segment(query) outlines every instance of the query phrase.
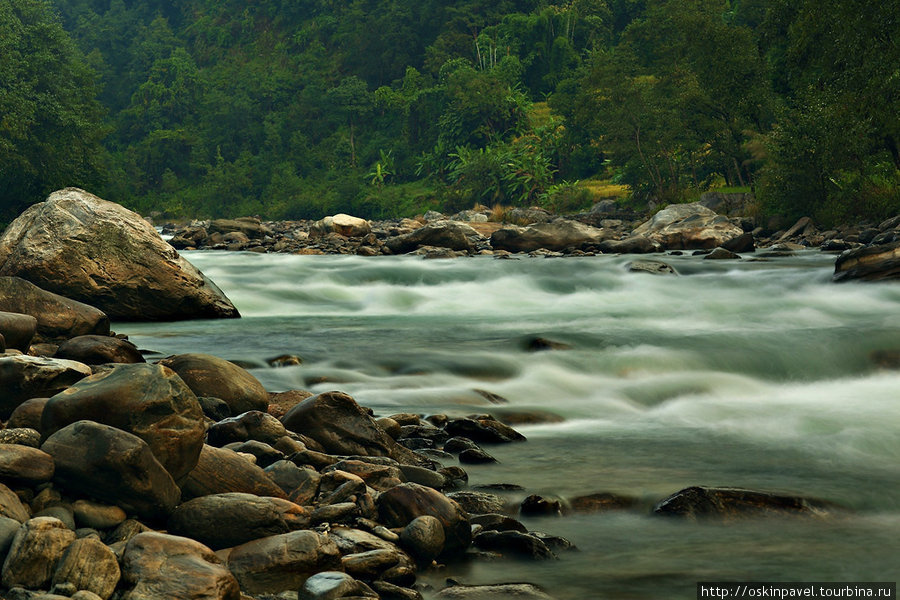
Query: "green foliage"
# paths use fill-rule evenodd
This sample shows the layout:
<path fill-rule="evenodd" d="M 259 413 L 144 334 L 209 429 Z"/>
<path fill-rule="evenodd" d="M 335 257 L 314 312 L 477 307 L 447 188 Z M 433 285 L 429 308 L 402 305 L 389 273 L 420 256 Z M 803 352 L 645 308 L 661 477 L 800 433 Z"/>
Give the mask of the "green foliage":
<path fill-rule="evenodd" d="M 235 0 L 7 0 L 0 7 L 0 197 L 9 214 L 61 185 L 81 185 L 138 209 L 183 217 L 257 215 L 274 218 L 320 218 L 323 213 L 343 211 L 366 217 L 407 216 L 417 209 L 455 210 L 475 203 L 517 205 L 540 203 L 557 211 L 581 210 L 591 201 L 585 187 L 567 181 L 609 179 L 631 186 L 636 206 L 650 199 L 670 203 L 692 198 L 713 185 L 754 189 L 773 213 L 834 219 L 882 215 L 896 210 L 900 160 L 900 46 L 895 42 L 900 0 L 657 0 L 463 0 L 456 2 L 383 0 L 239 2 Z"/>
<path fill-rule="evenodd" d="M 56 19 L 50 3 L 39 0 L 8 0 L 0 4 L 0 218 L 10 218 L 54 189 L 68 185 L 95 186 L 99 183 L 102 155 L 99 142 L 105 133 L 101 123 L 102 110 L 96 99 L 95 79 L 85 60 Z"/>

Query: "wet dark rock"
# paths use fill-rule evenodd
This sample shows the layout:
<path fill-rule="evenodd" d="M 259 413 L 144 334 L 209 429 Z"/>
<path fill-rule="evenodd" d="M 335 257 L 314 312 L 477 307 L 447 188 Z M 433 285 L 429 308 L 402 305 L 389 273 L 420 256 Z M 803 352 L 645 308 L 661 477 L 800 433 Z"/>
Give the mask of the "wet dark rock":
<path fill-rule="evenodd" d="M 0 310 L 15 313 L 31 315 L 37 319 L 37 339 L 44 340 L 66 339 L 82 335 L 108 335 L 110 331 L 110 322 L 108 316 L 97 308 L 45 290 L 22 278 L 0 276 Z"/>
<path fill-rule="evenodd" d="M 235 442 L 242 442 L 253 440 L 270 444 L 274 444 L 288 433 L 283 424 L 275 417 L 265 412 L 253 410 L 241 414 L 235 417 L 224 419 L 210 426 L 207 435 L 207 443 L 214 446 L 222 446 Z"/>
<path fill-rule="evenodd" d="M 660 261 L 643 260 L 639 261 L 634 261 L 625 266 L 629 272 L 643 273 L 647 273 L 655 275 L 676 275 L 677 273 L 671 265 Z"/>
<path fill-rule="evenodd" d="M 431 449 L 435 446 L 435 442 L 429 439 L 419 438 L 401 438 L 396 441 L 405 448 L 415 451 L 427 449 Z"/>
<path fill-rule="evenodd" d="M 174 598 L 201 598 L 205 600 L 240 600 L 241 592 L 237 581 L 220 558 L 207 547 L 196 541 L 181 537 L 154 532 L 146 532 L 135 535 L 127 542 L 121 561 L 123 594 L 119 597 L 123 600 L 170 600 Z"/>
<path fill-rule="evenodd" d="M 721 247 L 717 247 L 704 256 L 704 260 L 738 260 L 742 258 L 736 253 Z"/>
<path fill-rule="evenodd" d="M 481 415 L 474 418 L 455 419 L 447 423 L 445 430 L 450 436 L 456 436 L 465 437 L 479 443 L 504 443 L 518 441 L 525 441 L 525 437 L 508 426 L 488 415 Z"/>
<path fill-rule="evenodd" d="M 480 448 L 472 448 L 463 450 L 459 454 L 459 461 L 463 464 L 489 464 L 498 462 L 497 459 Z"/>
<path fill-rule="evenodd" d="M 283 460 L 268 466 L 264 469 L 266 473 L 289 497 L 291 501 L 302 505 L 311 501 L 317 495 L 321 477 L 318 472 L 310 468 L 300 467 L 289 461 Z"/>
<path fill-rule="evenodd" d="M 199 396 L 198 401 L 204 415 L 214 421 L 218 422 L 231 416 L 231 410 L 226 402 L 218 398 L 203 396 Z"/>
<path fill-rule="evenodd" d="M 429 515 L 424 515 L 414 519 L 404 527 L 400 535 L 401 544 L 419 564 L 426 565 L 439 556 L 443 550 L 445 541 L 444 527 L 439 519 Z"/>
<path fill-rule="evenodd" d="M 376 581 L 371 584 L 372 589 L 380 595 L 382 600 L 423 600 L 421 593 L 416 590 L 399 586 L 383 581 Z"/>
<path fill-rule="evenodd" d="M 486 390 L 478 389 L 473 389 L 474 392 L 481 396 L 485 399 L 492 404 L 508 404 L 509 400 L 500 395 Z"/>
<path fill-rule="evenodd" d="M 319 442 L 326 452 L 339 455 L 384 456 L 390 457 L 402 463 L 417 464 L 422 461 L 413 452 L 399 445 L 377 425 L 368 412 L 357 404 L 353 398 L 341 392 L 326 392 L 306 399 L 295 406 L 281 419 L 288 430 L 301 432 Z"/>
<path fill-rule="evenodd" d="M 51 396 L 67 388 L 82 379 L 91 375 L 91 370 L 89 366 L 73 361 L 19 355 L 0 357 L 0 389 L 4 390 L 0 398 L 0 419 L 8 419 L 14 410 L 27 399 Z"/>
<path fill-rule="evenodd" d="M 838 257 L 836 261 L 833 279 L 837 282 L 841 282 L 854 280 L 871 281 L 891 280 L 900 277 L 900 241 L 888 244 L 867 246 L 845 252 Z"/>
<path fill-rule="evenodd" d="M 596 513 L 614 510 L 625 510 L 635 508 L 640 502 L 635 498 L 609 493 L 598 493 L 569 499 L 568 507 L 572 512 L 583 513 Z"/>
<path fill-rule="evenodd" d="M 305 528 L 310 522 L 309 513 L 302 507 L 281 498 L 264 497 L 243 493 L 228 493 L 205 496 L 191 500 L 178 506 L 168 520 L 169 533 L 194 539 L 216 550 L 242 544 L 254 540 Z"/>
<path fill-rule="evenodd" d="M 793 516 L 822 517 L 829 516 L 840 510 L 837 506 L 827 502 L 795 496 L 782 495 L 766 492 L 732 488 L 689 487 L 678 492 L 659 502 L 653 509 L 655 515 L 679 517 L 695 520 L 705 518 L 712 518 L 728 520 L 767 516 Z"/>
<path fill-rule="evenodd" d="M 527 583 L 511 583 L 507 584 L 500 584 L 471 586 L 457 585 L 443 589 L 435 596 L 435 600 L 506 600 L 512 598 L 519 600 L 553 600 L 555 599 L 538 587 Z"/>
<path fill-rule="evenodd" d="M 72 360 L 91 365 L 99 365 L 109 363 L 142 363 L 146 362 L 143 356 L 135 345 L 128 341 L 114 337 L 93 335 L 86 335 L 72 338 L 61 343 L 55 354 L 55 358 Z"/>
<path fill-rule="evenodd" d="M 471 514 L 483 514 L 504 512 L 506 509 L 506 501 L 499 496 L 487 492 L 473 491 L 458 491 L 448 493 L 447 496 L 456 502 L 466 511 Z"/>
<path fill-rule="evenodd" d="M 481 549 L 500 553 L 505 556 L 509 556 L 539 560 L 556 559 L 555 553 L 541 540 L 534 536 L 516 531 L 484 531 L 473 538 L 474 545 Z"/>
<path fill-rule="evenodd" d="M 481 449 L 475 442 L 470 439 L 465 437 L 458 436 L 449 439 L 445 442 L 443 448 L 445 452 L 456 453 L 471 449 Z"/>
<path fill-rule="evenodd" d="M 821 251 L 826 252 L 838 253 L 850 250 L 855 246 L 851 243 L 843 240 L 834 239 L 825 241 L 820 247 Z"/>
<path fill-rule="evenodd" d="M 338 547 L 330 537 L 308 530 L 302 530 L 255 540 L 233 548 L 227 556 L 227 566 L 237 579 L 243 591 L 250 594 L 267 593 L 279 593 L 286 590 L 299 589 L 308 577 L 320 572 L 341 568 L 341 557 Z"/>
<path fill-rule="evenodd" d="M 462 488 L 468 485 L 468 475 L 464 469 L 458 466 L 450 466 L 439 469 L 437 472 L 445 477 L 446 480 L 445 487 L 455 489 Z"/>
<path fill-rule="evenodd" d="M 559 500 L 545 498 L 541 496 L 532 494 L 526 497 L 520 504 L 520 514 L 523 516 L 561 516 L 562 510 L 562 506 Z"/>
<path fill-rule="evenodd" d="M 403 479 L 409 482 L 416 483 L 439 490 L 444 488 L 447 482 L 446 477 L 442 474 L 430 469 L 424 467 L 413 465 L 400 465 L 399 468 L 402 474 Z"/>
<path fill-rule="evenodd" d="M 541 337 L 533 337 L 526 341 L 525 346 L 526 350 L 533 352 L 552 350 L 568 350 L 572 349 L 572 346 L 568 344 L 551 340 Z"/>
<path fill-rule="evenodd" d="M 194 394 L 174 372 L 159 365 L 141 364 L 120 365 L 82 380 L 48 400 L 42 412 L 42 434 L 47 437 L 75 421 L 88 420 L 109 425 L 136 435 L 147 443 L 160 464 L 178 481 L 196 466 L 203 443 L 205 428 L 200 407 Z"/>
<path fill-rule="evenodd" d="M 239 454 L 252 456 L 256 465 L 264 469 L 274 463 L 285 459 L 285 454 L 265 443 L 254 440 L 249 440 L 245 442 L 234 442 L 223 447 L 226 449 L 231 450 Z"/>
<path fill-rule="evenodd" d="M 158 363 L 175 371 L 197 396 L 206 396 L 218 398 L 226 402 L 231 409 L 233 415 L 255 410 L 265 412 L 268 406 L 269 397 L 267 392 L 256 378 L 245 370 L 226 360 L 210 355 L 198 353 L 190 353 L 167 357 Z"/>
<path fill-rule="evenodd" d="M 739 236 L 723 243 L 721 247 L 729 251 L 736 253 L 749 253 L 755 251 L 755 238 L 751 232 L 746 232 Z"/>
<path fill-rule="evenodd" d="M 517 531 L 523 533 L 528 533 L 527 527 L 519 521 L 504 514 L 496 513 L 484 513 L 486 514 L 475 515 L 470 518 L 472 524 L 481 526 L 483 531 Z"/>
<path fill-rule="evenodd" d="M 126 520 L 127 515 L 121 507 L 108 504 L 101 504 L 93 501 L 82 499 L 78 499 L 72 505 L 73 513 L 76 523 L 79 527 L 96 529 L 110 529 L 119 525 Z"/>
<path fill-rule="evenodd" d="M 55 468 L 53 457 L 46 453 L 36 448 L 15 444 L 0 444 L 0 479 L 9 482 L 15 482 L 28 485 L 34 485 L 47 482 L 52 479 Z"/>
<path fill-rule="evenodd" d="M 37 330 L 37 319 L 29 314 L 25 314 L 10 312 L 4 312 L 0 311 L 0 338 L 3 342 L 3 352 L 8 348 L 16 349 L 24 352 L 28 352 L 30 345 L 36 334 Z"/>
<path fill-rule="evenodd" d="M 208 495 L 233 492 L 240 492 L 258 495 L 285 498 L 286 494 L 266 473 L 263 469 L 232 451 L 204 445 L 201 452 L 196 466 L 181 483 L 182 494 L 185 500 Z"/>
<path fill-rule="evenodd" d="M 395 487 L 381 494 L 377 501 L 379 520 L 389 527 L 405 527 L 415 518 L 426 515 L 434 516 L 443 524 L 445 535 L 445 553 L 455 555 L 464 552 L 471 542 L 471 531 L 466 513 L 456 502 L 432 488 L 412 483 L 406 483 Z"/>
<path fill-rule="evenodd" d="M 55 467 L 54 482 L 66 489 L 118 505 L 148 519 L 165 518 L 178 503 L 181 493 L 168 471 L 158 462 L 149 445 L 137 436 L 113 427 L 89 421 L 78 421 L 56 432 L 45 441 L 41 449 L 54 457 Z"/>

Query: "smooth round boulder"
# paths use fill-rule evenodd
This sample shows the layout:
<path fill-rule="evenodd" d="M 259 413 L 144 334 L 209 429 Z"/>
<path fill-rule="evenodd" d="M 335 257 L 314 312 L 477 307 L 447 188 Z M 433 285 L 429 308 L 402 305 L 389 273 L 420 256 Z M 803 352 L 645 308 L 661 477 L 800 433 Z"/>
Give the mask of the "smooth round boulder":
<path fill-rule="evenodd" d="M 27 352 L 30 346 L 32 340 L 35 336 L 37 329 L 37 319 L 31 315 L 18 313 L 0 311 L 0 332 L 5 346 L 4 349 L 9 348 L 17 349 L 23 352 Z"/>
<path fill-rule="evenodd" d="M 52 479 L 55 468 L 53 457 L 39 449 L 16 444 L 0 444 L 0 478 L 6 481 L 12 481 L 27 484 L 36 484 L 48 482 Z"/>
<path fill-rule="evenodd" d="M 227 493 L 206 496 L 190 500 L 177 507 L 168 521 L 168 531 L 175 535 L 180 535 L 194 539 L 216 550 L 239 545 L 253 540 L 289 532 L 307 527 L 310 520 L 308 512 L 304 508 L 284 499 L 272 497 L 261 497 L 244 493 Z"/>
<path fill-rule="evenodd" d="M 265 412 L 268 406 L 268 394 L 260 382 L 246 370 L 222 358 L 202 353 L 189 353 L 166 357 L 158 363 L 175 371 L 197 396 L 206 396 L 218 398 L 227 403 L 233 415 L 238 415 L 250 411 L 260 411 Z"/>
<path fill-rule="evenodd" d="M 146 362 L 143 356 L 135 345 L 129 341 L 109 336 L 86 335 L 75 337 L 60 343 L 54 357 L 77 361 L 90 365 L 98 365 L 110 363 L 142 363 Z"/>
<path fill-rule="evenodd" d="M 477 491 L 459 491 L 449 493 L 448 492 L 447 497 L 455 501 L 465 511 L 472 514 L 478 514 L 501 513 L 505 511 L 506 504 L 502 497 L 490 493 Z"/>
<path fill-rule="evenodd" d="M 82 380 L 63 392 L 52 397 L 46 404 L 42 413 L 42 434 L 47 437 L 75 421 L 88 420 L 112 426 L 135 435 L 147 443 L 159 462 L 178 481 L 196 466 L 204 441 L 205 427 L 200 406 L 195 395 L 176 373 L 163 366 L 146 364 L 119 365 Z"/>
<path fill-rule="evenodd" d="M 220 447 L 235 442 L 242 442 L 250 440 L 254 440 L 270 444 L 274 444 L 288 433 L 284 425 L 275 417 L 268 413 L 256 410 L 246 412 L 234 417 L 224 419 L 212 425 L 207 432 L 207 444 Z"/>
<path fill-rule="evenodd" d="M 32 398 L 25 401 L 15 408 L 12 412 L 7 423 L 7 427 L 15 429 L 30 429 L 40 431 L 42 414 L 45 405 L 49 398 Z"/>
<path fill-rule="evenodd" d="M 170 600 L 174 598 L 194 598 L 206 600 L 241 600 L 241 591 L 237 581 L 214 552 L 199 542 L 186 538 L 154 532 L 143 532 L 132 537 L 126 545 L 121 559 L 122 581 L 126 590 L 121 596 L 122 600 Z"/>
<path fill-rule="evenodd" d="M 389 527 L 405 527 L 417 517 L 429 515 L 438 519 L 444 527 L 445 541 L 444 550 L 446 554 L 455 555 L 465 552 L 471 542 L 471 530 L 468 517 L 459 504 L 432 488 L 412 483 L 404 483 L 381 494 L 377 501 L 379 520 Z"/>
<path fill-rule="evenodd" d="M 437 518 L 429 515 L 425 515 L 413 519 L 403 530 L 400 535 L 402 546 L 421 564 L 428 564 L 440 555 L 443 550 L 445 539 L 443 525 Z"/>
<path fill-rule="evenodd" d="M 98 307 L 113 319 L 128 320 L 176 320 L 198 318 L 239 318 L 238 311 L 221 290 L 160 237 L 152 225 L 135 213 L 77 188 L 66 188 L 51 194 L 46 201 L 32 205 L 7 227 L 0 240 L 0 275 L 22 277 L 45 289 Z"/>
<path fill-rule="evenodd" d="M 57 563 L 65 551 L 76 540 L 76 534 L 57 519 L 50 517 L 38 517 L 29 520 L 20 527 L 13 540 L 2 569 L 2 584 L 6 589 L 19 586 L 32 589 L 39 589 L 48 586 Z"/>
<path fill-rule="evenodd" d="M 91 375 L 91 370 L 89 366 L 73 361 L 20 355 L 0 357 L 0 388 L 3 392 L 0 396 L 0 419 L 8 419 L 14 410 L 23 402 L 32 398 L 49 397 L 67 388 L 82 379 Z"/>
<path fill-rule="evenodd" d="M 473 540 L 474 545 L 481 549 L 500 553 L 504 555 L 535 560 L 547 560 L 556 558 L 549 546 L 536 536 L 511 530 L 505 531 L 485 531 L 475 536 Z"/>
<path fill-rule="evenodd" d="M 47 291 L 20 277 L 0 276 L 0 310 L 31 315 L 37 319 L 36 332 L 36 340 L 48 341 L 67 339 L 81 335 L 108 335 L 110 331 L 110 319 L 104 312 L 90 305 Z"/>
<path fill-rule="evenodd" d="M 51 583 L 55 586 L 63 584 L 70 584 L 77 590 L 89 591 L 106 600 L 111 596 L 119 581 L 121 573 L 118 561 L 115 553 L 98 539 L 88 537 L 75 540 L 66 550 L 60 559 L 52 577 Z"/>
<path fill-rule="evenodd" d="M 81 527 L 85 527 L 95 529 L 109 529 L 118 526 L 126 520 L 127 515 L 123 509 L 117 506 L 102 504 L 88 500 L 82 499 L 78 499 L 72 505 L 73 513 L 77 524 Z"/>
<path fill-rule="evenodd" d="M 177 506 L 181 493 L 169 472 L 158 462 L 149 446 L 139 437 L 113 427 L 89 421 L 78 421 L 56 432 L 45 441 L 41 449 L 54 457 L 56 468 L 53 481 L 63 488 L 115 504 L 148 519 L 165 518 Z"/>
<path fill-rule="evenodd" d="M 260 539 L 233 548 L 228 555 L 227 562 L 228 569 L 235 575 L 243 591 L 250 594 L 279 593 L 285 590 L 299 589 L 310 575 L 320 572 L 340 568 L 341 555 L 335 542 L 329 537 L 310 530 L 302 530 Z"/>

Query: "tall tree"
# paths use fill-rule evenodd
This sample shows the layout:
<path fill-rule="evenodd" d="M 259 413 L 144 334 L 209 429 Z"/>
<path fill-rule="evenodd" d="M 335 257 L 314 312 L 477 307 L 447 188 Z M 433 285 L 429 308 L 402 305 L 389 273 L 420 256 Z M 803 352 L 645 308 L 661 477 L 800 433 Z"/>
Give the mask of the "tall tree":
<path fill-rule="evenodd" d="M 94 75 L 60 24 L 49 2 L 42 0 L 6 0 L 0 6 L 0 211 L 8 218 L 53 189 L 69 185 L 89 186 L 100 179 L 101 140 L 104 132 L 101 126 L 102 111 L 97 99 Z"/>

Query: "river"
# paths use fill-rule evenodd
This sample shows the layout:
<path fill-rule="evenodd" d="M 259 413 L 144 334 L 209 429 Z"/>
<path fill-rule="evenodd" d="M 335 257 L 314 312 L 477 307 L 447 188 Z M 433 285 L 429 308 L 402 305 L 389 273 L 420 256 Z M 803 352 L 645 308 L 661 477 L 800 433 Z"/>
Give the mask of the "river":
<path fill-rule="evenodd" d="M 643 502 L 635 511 L 525 520 L 529 528 L 567 537 L 580 548 L 547 563 L 479 562 L 438 574 L 469 583 L 527 581 L 542 585 L 559 600 L 693 598 L 697 581 L 896 581 L 900 563 L 900 371 L 881 370 L 872 360 L 873 351 L 900 350 L 900 286 L 893 284 L 832 284 L 833 257 L 812 251 L 792 257 L 753 261 L 705 261 L 693 256 L 664 257 L 681 275 L 657 276 L 626 271 L 627 257 L 422 260 L 417 257 L 362 257 L 193 252 L 183 254 L 220 286 L 244 315 L 241 320 L 118 325 L 138 346 L 164 355 L 198 350 L 260 366 L 250 370 L 270 390 L 345 391 L 380 415 L 402 412 L 465 414 L 539 410 L 563 417 L 563 422 L 516 427 L 529 438 L 526 443 L 486 447 L 500 464 L 466 467 L 472 484 L 515 483 L 526 489 L 508 496 L 514 501 L 532 492 L 568 498 L 605 491 L 635 496 Z M 798 494 L 840 503 L 851 511 L 837 519 L 758 519 L 732 524 L 679 522 L 649 515 L 654 502 L 690 485 L 731 486 Z M 571 349 L 530 353 L 526 343 L 535 335 L 569 345 Z M 264 361 L 283 353 L 302 356 L 303 365 L 268 369 Z M 491 405 L 475 389 L 497 393 L 510 403 Z"/>

